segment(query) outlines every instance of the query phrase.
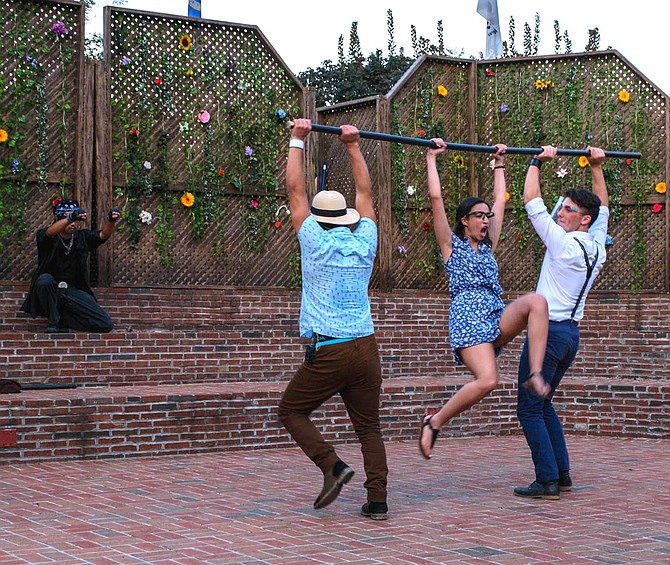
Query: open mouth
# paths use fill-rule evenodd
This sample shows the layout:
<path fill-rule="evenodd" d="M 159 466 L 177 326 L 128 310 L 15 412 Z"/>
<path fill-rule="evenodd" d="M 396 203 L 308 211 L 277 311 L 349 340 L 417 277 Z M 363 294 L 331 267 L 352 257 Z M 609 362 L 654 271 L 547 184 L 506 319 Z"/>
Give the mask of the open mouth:
<path fill-rule="evenodd" d="M 483 227 L 481 230 L 481 234 L 482 238 L 486 238 L 488 234 L 488 229 L 487 227 Z"/>

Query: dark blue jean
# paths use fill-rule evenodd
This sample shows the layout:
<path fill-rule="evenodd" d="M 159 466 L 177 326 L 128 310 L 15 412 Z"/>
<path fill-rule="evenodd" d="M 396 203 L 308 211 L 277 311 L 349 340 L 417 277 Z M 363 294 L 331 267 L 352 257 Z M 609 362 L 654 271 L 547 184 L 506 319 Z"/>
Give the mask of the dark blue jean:
<path fill-rule="evenodd" d="M 518 397 L 517 414 L 530 450 L 535 468 L 536 480 L 542 482 L 558 479 L 559 472 L 569 470 L 569 458 L 561 422 L 552 404 L 552 398 L 565 373 L 575 359 L 579 344 L 579 329 L 577 324 L 570 321 L 558 322 L 550 322 L 546 352 L 542 371 L 544 379 L 551 387 L 551 394 L 544 399 L 532 394 L 523 384 L 529 378 L 528 341 L 524 345 L 519 363 L 518 376 Z"/>

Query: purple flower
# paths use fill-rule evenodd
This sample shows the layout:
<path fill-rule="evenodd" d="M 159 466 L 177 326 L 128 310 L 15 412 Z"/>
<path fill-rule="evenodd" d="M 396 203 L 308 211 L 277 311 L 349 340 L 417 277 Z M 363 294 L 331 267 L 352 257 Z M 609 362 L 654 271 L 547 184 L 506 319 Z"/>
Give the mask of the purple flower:
<path fill-rule="evenodd" d="M 20 161 L 16 158 L 12 160 L 11 168 L 13 174 L 18 174 L 20 171 Z"/>
<path fill-rule="evenodd" d="M 509 109 L 507 104 L 503 103 L 500 107 L 500 111 L 503 113 L 506 113 L 508 110 Z"/>
<path fill-rule="evenodd" d="M 38 68 L 38 63 L 36 59 L 27 54 L 26 57 L 26 61 L 30 63 L 33 67 L 34 68 Z"/>
<path fill-rule="evenodd" d="M 121 65 L 124 66 L 128 65 L 131 61 L 130 57 L 124 56 L 121 61 Z"/>
<path fill-rule="evenodd" d="M 51 30 L 58 38 L 64 37 L 68 32 L 68 31 L 63 21 L 59 21 L 57 22 L 56 22 L 52 25 Z"/>
<path fill-rule="evenodd" d="M 250 146 L 246 146 L 245 149 L 245 154 L 248 158 L 249 157 L 253 155 L 253 150 Z"/>
<path fill-rule="evenodd" d="M 586 140 L 591 140 L 593 137 L 593 135 L 589 133 L 590 134 L 587 134 L 586 138 L 588 139 Z"/>
<path fill-rule="evenodd" d="M 397 249 L 398 253 L 403 254 L 405 254 L 407 251 L 405 247 L 401 245 L 402 246 L 398 246 Z"/>

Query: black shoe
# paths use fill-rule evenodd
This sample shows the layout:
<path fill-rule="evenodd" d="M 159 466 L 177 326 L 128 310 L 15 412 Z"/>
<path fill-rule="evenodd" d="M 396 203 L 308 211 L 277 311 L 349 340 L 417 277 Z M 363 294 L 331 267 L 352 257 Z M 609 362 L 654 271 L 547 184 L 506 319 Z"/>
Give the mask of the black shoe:
<path fill-rule="evenodd" d="M 354 471 L 344 463 L 342 461 L 338 461 L 329 472 L 324 474 L 324 484 L 321 492 L 314 503 L 314 508 L 318 509 L 326 507 L 336 499 L 340 492 L 343 485 L 347 483 L 354 476 Z"/>
<path fill-rule="evenodd" d="M 67 333 L 68 329 L 67 328 L 63 328 L 59 326 L 49 324 L 45 331 L 50 334 L 57 333 Z"/>
<path fill-rule="evenodd" d="M 560 471 L 558 480 L 559 484 L 559 491 L 570 491 L 572 488 L 572 481 L 570 476 L 569 471 Z"/>
<path fill-rule="evenodd" d="M 557 500 L 560 498 L 559 489 L 559 482 L 558 480 L 542 482 L 534 481 L 528 488 L 520 487 L 514 488 L 514 494 L 518 496 L 530 498 L 540 498 L 548 500 Z"/>
<path fill-rule="evenodd" d="M 388 507 L 387 503 L 383 502 L 367 502 L 362 506 L 361 511 L 361 515 L 367 517 L 371 518 L 373 520 L 388 520 Z"/>

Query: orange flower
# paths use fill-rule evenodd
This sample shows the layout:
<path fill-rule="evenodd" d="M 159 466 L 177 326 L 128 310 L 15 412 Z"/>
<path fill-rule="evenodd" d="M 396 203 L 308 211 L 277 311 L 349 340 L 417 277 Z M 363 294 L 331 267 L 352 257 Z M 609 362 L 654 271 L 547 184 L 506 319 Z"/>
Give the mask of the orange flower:
<path fill-rule="evenodd" d="M 629 102 L 630 98 L 630 94 L 627 90 L 622 90 L 618 92 L 618 97 L 621 102 L 625 103 Z"/>
<path fill-rule="evenodd" d="M 655 186 L 655 190 L 657 193 L 664 194 L 666 193 L 666 183 L 664 182 L 660 182 Z"/>
<path fill-rule="evenodd" d="M 437 88 L 438 95 L 445 97 L 448 95 L 448 91 L 443 85 L 439 85 Z"/>
<path fill-rule="evenodd" d="M 0 129 L 0 143 L 4 143 L 7 141 L 8 137 L 8 133 L 6 130 L 2 129 Z"/>
<path fill-rule="evenodd" d="M 510 200 L 511 196 L 512 195 L 508 192 L 506 192 L 505 195 L 505 200 L 508 201 Z"/>
<path fill-rule="evenodd" d="M 585 156 L 580 156 L 578 162 L 579 166 L 582 168 L 586 167 L 589 163 L 589 161 L 587 157 Z"/>
<path fill-rule="evenodd" d="M 180 201 L 184 207 L 189 207 L 193 206 L 195 200 L 195 196 L 191 193 L 189 192 L 185 192 L 180 199 Z"/>
<path fill-rule="evenodd" d="M 281 227 L 281 223 L 280 221 L 276 221 L 274 224 L 274 226 L 277 230 L 278 229 Z"/>

